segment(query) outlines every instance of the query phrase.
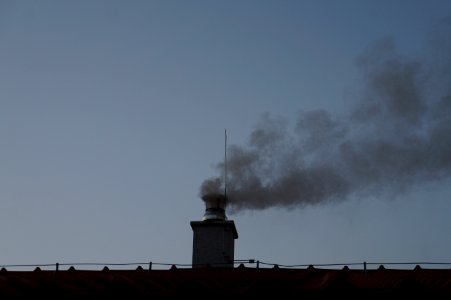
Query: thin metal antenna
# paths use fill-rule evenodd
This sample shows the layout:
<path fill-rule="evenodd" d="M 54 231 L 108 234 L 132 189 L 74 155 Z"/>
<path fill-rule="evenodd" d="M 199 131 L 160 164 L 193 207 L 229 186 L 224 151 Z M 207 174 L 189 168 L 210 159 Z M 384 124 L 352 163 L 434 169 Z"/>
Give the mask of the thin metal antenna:
<path fill-rule="evenodd" d="M 224 152 L 224 194 L 226 201 L 227 199 L 227 132 L 225 128 L 225 135 Z"/>

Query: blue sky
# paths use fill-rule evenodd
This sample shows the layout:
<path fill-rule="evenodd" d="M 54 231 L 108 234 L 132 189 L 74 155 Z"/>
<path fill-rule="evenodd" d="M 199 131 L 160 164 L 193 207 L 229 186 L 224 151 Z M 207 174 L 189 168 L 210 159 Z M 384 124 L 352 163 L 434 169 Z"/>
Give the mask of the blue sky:
<path fill-rule="evenodd" d="M 244 145 L 264 112 L 294 122 L 299 111 L 324 109 L 334 114 L 346 113 L 364 85 L 364 79 L 356 62 L 371 44 L 388 37 L 392 38 L 398 52 L 414 59 L 432 53 L 430 47 L 449 38 L 449 23 L 442 21 L 451 16 L 450 1 L 0 1 L 0 264 L 107 261 L 111 262 L 148 261 L 190 264 L 192 254 L 191 220 L 199 220 L 203 214 L 203 202 L 197 197 L 201 181 L 216 174 L 215 165 L 223 156 L 223 131 L 227 127 L 230 144 Z M 403 193 L 392 197 L 369 194 L 329 205 L 246 211 L 228 217 L 235 220 L 240 237 L 236 243 L 236 258 L 254 258 L 283 264 L 354 262 L 367 261 L 451 261 L 450 178 L 408 187 Z M 448 36 L 441 29 L 448 23 Z"/>

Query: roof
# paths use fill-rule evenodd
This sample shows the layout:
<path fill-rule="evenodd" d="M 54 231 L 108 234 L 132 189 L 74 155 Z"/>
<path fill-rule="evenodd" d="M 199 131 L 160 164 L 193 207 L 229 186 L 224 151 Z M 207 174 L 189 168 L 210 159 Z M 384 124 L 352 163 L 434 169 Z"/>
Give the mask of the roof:
<path fill-rule="evenodd" d="M 351 270 L 346 267 L 341 270 L 308 268 L 304 269 L 284 269 L 280 268 L 262 269 L 240 267 L 236 268 L 212 268 L 178 269 L 174 267 L 169 270 L 145 270 L 141 268 L 134 270 L 110 270 L 106 268 L 102 271 L 82 271 L 73 269 L 62 271 L 42 271 L 38 269 L 31 272 L 1 270 L 0 275 L 0 297 L 47 296 L 115 296 L 151 296 L 155 297 L 188 296 L 200 297 L 210 295 L 215 297 L 222 296 L 280 296 L 382 296 L 404 295 L 419 296 L 451 296 L 451 269 L 422 269 L 418 267 L 413 270 L 399 270 L 379 268 L 378 270 Z"/>

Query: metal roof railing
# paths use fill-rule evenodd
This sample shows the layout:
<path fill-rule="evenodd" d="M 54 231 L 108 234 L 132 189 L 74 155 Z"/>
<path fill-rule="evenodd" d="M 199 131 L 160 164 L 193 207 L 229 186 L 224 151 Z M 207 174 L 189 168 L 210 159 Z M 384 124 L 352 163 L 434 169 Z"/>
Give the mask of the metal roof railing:
<path fill-rule="evenodd" d="M 4 271 L 10 269 L 18 269 L 25 270 L 29 268 L 39 269 L 44 268 L 50 270 L 60 271 L 62 267 L 67 267 L 67 269 L 88 270 L 93 270 L 90 268 L 82 268 L 85 267 L 101 267 L 104 271 L 106 267 L 109 271 L 109 267 L 135 267 L 150 270 L 161 267 L 178 268 L 185 268 L 200 267 L 200 265 L 196 266 L 192 264 L 182 263 L 169 263 L 148 261 L 150 262 L 107 263 L 109 262 L 84 262 L 62 263 L 32 264 L 8 264 L 0 265 L 0 269 Z M 378 266 L 379 268 L 382 266 L 413 266 L 413 268 L 420 266 L 441 266 L 447 268 L 451 266 L 451 262 L 430 262 L 426 261 L 412 262 L 365 262 L 332 263 L 304 264 L 290 264 L 292 265 L 268 262 L 252 259 L 239 259 L 233 261 L 233 265 L 244 265 L 249 264 L 257 270 L 265 266 L 275 268 L 318 268 L 329 267 L 333 268 L 342 267 L 356 267 L 365 271 L 371 266 Z M 213 265 L 217 266 L 225 263 L 214 263 Z M 209 265 L 201 265 L 207 267 Z M 230 263 L 225 264 L 230 266 Z"/>

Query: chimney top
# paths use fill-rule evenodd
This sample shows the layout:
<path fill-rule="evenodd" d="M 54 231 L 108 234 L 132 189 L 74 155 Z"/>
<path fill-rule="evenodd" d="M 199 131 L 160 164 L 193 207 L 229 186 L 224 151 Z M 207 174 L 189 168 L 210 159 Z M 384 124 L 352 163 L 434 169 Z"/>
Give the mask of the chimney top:
<path fill-rule="evenodd" d="M 221 194 L 214 193 L 210 193 L 203 196 L 202 197 L 203 201 L 205 202 L 206 208 L 205 213 L 201 221 L 218 220 L 227 220 L 227 218 L 225 214 L 225 209 L 227 204 L 227 200 L 225 196 Z"/>

